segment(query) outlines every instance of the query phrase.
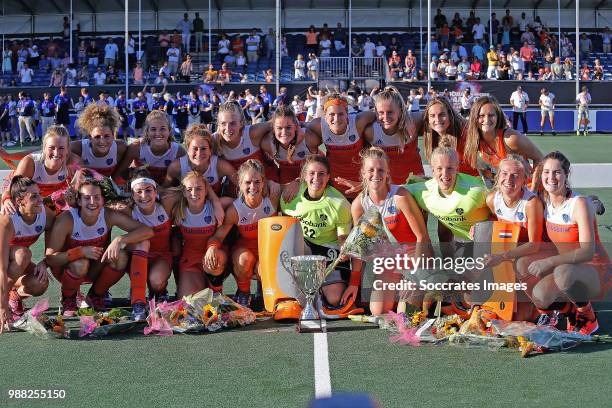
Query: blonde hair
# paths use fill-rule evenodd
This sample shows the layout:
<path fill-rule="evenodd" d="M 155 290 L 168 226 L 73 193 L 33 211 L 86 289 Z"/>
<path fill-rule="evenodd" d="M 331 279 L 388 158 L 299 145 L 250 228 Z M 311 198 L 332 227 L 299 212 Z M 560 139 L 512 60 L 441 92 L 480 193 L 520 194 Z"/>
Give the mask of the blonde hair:
<path fill-rule="evenodd" d="M 455 111 L 447 98 L 440 96 L 436 96 L 431 99 L 426 106 L 423 117 L 424 123 L 424 137 L 423 144 L 427 160 L 431 163 L 431 158 L 434 149 L 441 145 L 441 136 L 435 131 L 431 127 L 429 123 L 429 111 L 434 105 L 439 104 L 443 106 L 448 112 L 450 122 L 448 131 L 447 133 L 455 137 L 452 138 L 445 138 L 445 145 L 452 147 L 457 150 L 458 139 L 461 138 L 467 123 L 464 118 Z"/>
<path fill-rule="evenodd" d="M 400 92 L 394 86 L 386 86 L 383 91 L 379 93 L 374 97 L 375 103 L 375 107 L 379 102 L 388 101 L 392 102 L 400 112 L 397 125 L 398 129 L 401 133 L 400 140 L 400 151 L 403 152 L 404 146 L 409 139 L 411 127 L 414 128 L 414 124 L 410 115 L 407 111 L 405 102 Z"/>
<path fill-rule="evenodd" d="M 497 118 L 495 126 L 495 131 L 504 130 L 507 128 L 506 118 L 497 100 L 491 96 L 482 96 L 476 100 L 472 106 L 468 120 L 468 126 L 466 142 L 464 150 L 464 161 L 468 163 L 471 167 L 476 168 L 478 153 L 480 147 L 481 137 L 482 137 L 478 122 L 481 108 L 488 104 L 492 104 L 494 108 Z"/>
<path fill-rule="evenodd" d="M 99 105 L 92 103 L 87 106 L 77 120 L 76 125 L 79 128 L 85 131 L 90 138 L 91 136 L 91 132 L 96 128 L 102 128 L 106 127 L 110 128 L 114 137 L 120 122 L 120 117 L 116 109 L 105 104 L 103 105 Z"/>
<path fill-rule="evenodd" d="M 223 103 L 219 106 L 219 110 L 217 116 L 217 117 L 221 114 L 227 112 L 237 115 L 239 118 L 242 128 L 245 126 L 246 122 L 244 114 L 241 106 L 237 102 L 233 101 L 230 101 Z"/>
<path fill-rule="evenodd" d="M 168 114 L 160 110 L 153 110 L 146 117 L 143 129 L 142 138 L 146 143 L 150 142 L 150 138 L 148 134 L 149 129 L 153 121 L 162 121 L 167 125 L 169 133 L 168 141 L 169 145 L 174 139 L 173 134 L 173 130 Z"/>
<path fill-rule="evenodd" d="M 202 138 L 208 143 L 211 150 L 213 154 L 217 154 L 216 144 L 213 141 L 212 135 L 208 129 L 205 124 L 191 124 L 187 129 L 184 136 L 184 145 L 186 149 L 189 149 L 191 142 L 197 138 Z"/>
<path fill-rule="evenodd" d="M 44 163 L 46 156 L 46 145 L 48 141 L 51 137 L 63 137 L 66 142 L 66 163 L 70 154 L 70 136 L 67 128 L 62 125 L 53 125 L 48 128 L 42 140 L 41 146 L 41 150 L 40 161 Z"/>
<path fill-rule="evenodd" d="M 363 149 L 359 154 L 361 159 L 360 176 L 362 188 L 362 193 L 364 196 L 368 194 L 367 192 L 369 185 L 369 183 L 366 177 L 364 177 L 364 171 L 367 160 L 380 160 L 384 162 L 388 171 L 389 169 L 389 163 L 388 158 L 384 150 L 378 147 L 373 146 L 367 149 Z M 388 174 L 386 184 L 389 186 L 391 182 L 390 174 Z"/>
<path fill-rule="evenodd" d="M 247 172 L 252 170 L 258 173 L 261 177 L 264 184 L 263 192 L 263 196 L 267 196 L 267 190 L 265 174 L 265 170 L 263 164 L 259 160 L 253 159 L 249 159 L 239 167 L 237 174 L 238 176 L 238 187 L 239 185 L 238 194 L 239 198 L 244 198 L 244 195 L 240 187 Z"/>
<path fill-rule="evenodd" d="M 454 147 L 447 145 L 443 145 L 435 148 L 432 153 L 430 159 L 430 163 L 434 164 L 433 163 L 434 158 L 438 156 L 447 156 L 453 159 L 457 164 L 459 163 L 459 159 L 457 151 Z"/>
<path fill-rule="evenodd" d="M 498 170 L 495 176 L 493 188 L 497 192 L 499 189 L 500 177 L 500 173 L 499 169 L 501 169 L 502 165 L 508 162 L 513 162 L 518 163 L 523 171 L 523 175 L 526 182 L 530 174 L 530 169 L 529 165 L 525 159 L 521 156 L 516 154 L 509 154 L 504 158 L 500 161 L 499 165 Z"/>
<path fill-rule="evenodd" d="M 208 183 L 205 177 L 201 173 L 192 170 L 187 173 L 183 178 L 179 187 L 175 187 L 168 189 L 170 194 L 174 193 L 175 194 L 180 195 L 179 201 L 173 212 L 173 219 L 174 223 L 178 225 L 184 221 L 186 217 L 186 211 L 188 208 L 188 202 L 184 195 L 185 189 L 185 184 L 187 180 L 196 179 L 203 183 L 206 191 L 208 187 Z"/>

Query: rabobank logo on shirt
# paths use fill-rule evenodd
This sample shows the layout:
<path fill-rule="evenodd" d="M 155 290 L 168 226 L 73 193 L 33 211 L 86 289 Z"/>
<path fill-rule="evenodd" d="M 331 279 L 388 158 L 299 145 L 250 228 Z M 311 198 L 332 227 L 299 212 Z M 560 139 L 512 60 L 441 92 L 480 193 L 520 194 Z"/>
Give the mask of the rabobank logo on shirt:
<path fill-rule="evenodd" d="M 521 222 L 525 217 L 523 212 L 517 212 L 517 217 Z"/>
<path fill-rule="evenodd" d="M 242 152 L 244 153 L 242 154 L 248 155 L 250 152 L 250 148 L 246 147 L 248 148 L 244 148 Z"/>
<path fill-rule="evenodd" d="M 568 214 L 563 214 L 562 217 L 563 221 L 567 223 L 568 221 L 569 223 L 570 218 Z"/>
<path fill-rule="evenodd" d="M 103 227 L 101 227 L 97 229 L 97 233 L 101 235 L 105 233 L 105 228 Z"/>
<path fill-rule="evenodd" d="M 39 233 L 43 230 L 43 226 L 39 225 L 38 224 L 35 228 L 35 230 L 38 234 Z"/>
<path fill-rule="evenodd" d="M 158 221 L 163 222 L 164 222 L 165 218 L 165 215 L 164 214 L 160 214 L 158 217 Z"/>
<path fill-rule="evenodd" d="M 212 217 L 210 216 L 206 216 L 205 215 L 204 220 L 206 224 L 210 224 L 212 220 Z"/>

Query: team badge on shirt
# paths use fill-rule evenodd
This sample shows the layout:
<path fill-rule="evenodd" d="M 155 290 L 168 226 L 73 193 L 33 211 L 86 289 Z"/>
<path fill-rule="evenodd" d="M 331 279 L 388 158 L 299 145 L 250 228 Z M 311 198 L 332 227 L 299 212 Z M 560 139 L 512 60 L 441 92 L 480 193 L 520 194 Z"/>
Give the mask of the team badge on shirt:
<path fill-rule="evenodd" d="M 114 159 L 113 158 L 109 158 L 106 160 L 106 164 L 109 165 L 113 164 Z"/>
<path fill-rule="evenodd" d="M 462 208 L 458 208 L 457 207 L 456 212 L 458 215 L 463 215 L 464 211 Z"/>
<path fill-rule="evenodd" d="M 356 135 L 350 135 L 349 138 L 350 141 L 353 142 L 356 140 Z"/>
<path fill-rule="evenodd" d="M 568 214 L 563 214 L 562 217 L 563 221 L 567 223 L 568 221 L 569 223 L 570 218 Z"/>
<path fill-rule="evenodd" d="M 523 212 L 517 212 L 517 217 L 521 222 L 525 217 L 525 216 Z"/>
<path fill-rule="evenodd" d="M 269 214 L 270 212 L 270 208 L 269 206 L 265 206 L 264 208 L 264 212 L 265 214 Z"/>
<path fill-rule="evenodd" d="M 243 150 L 243 154 L 248 155 L 250 152 L 250 148 L 246 147 L 248 148 L 244 148 Z"/>
<path fill-rule="evenodd" d="M 39 233 L 43 230 L 43 226 L 39 225 L 38 224 L 35 228 L 35 230 L 38 234 Z"/>
<path fill-rule="evenodd" d="M 158 219 L 160 222 L 164 222 L 165 218 L 165 215 L 164 214 L 160 214 L 158 217 Z"/>
<path fill-rule="evenodd" d="M 210 216 L 205 216 L 204 221 L 206 222 L 204 223 L 210 224 L 212 220 L 212 217 Z"/>

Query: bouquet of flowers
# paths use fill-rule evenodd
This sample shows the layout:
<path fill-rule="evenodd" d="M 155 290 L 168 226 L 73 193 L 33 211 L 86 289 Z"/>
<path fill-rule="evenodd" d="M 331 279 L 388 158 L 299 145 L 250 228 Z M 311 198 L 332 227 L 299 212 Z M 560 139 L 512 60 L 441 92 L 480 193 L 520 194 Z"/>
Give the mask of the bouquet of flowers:
<path fill-rule="evenodd" d="M 79 315 L 80 323 L 79 337 L 84 337 L 89 335 L 98 337 L 118 333 L 123 333 L 128 331 L 135 327 L 136 323 L 132 321 L 129 313 L 122 309 L 118 308 L 113 308 L 107 312 L 97 313 L 91 308 L 80 309 L 77 313 Z"/>
<path fill-rule="evenodd" d="M 19 320 L 13 324 L 13 327 L 18 330 L 22 330 L 43 338 L 63 338 L 67 336 L 66 332 L 65 323 L 61 315 L 50 317 L 44 314 L 49 307 L 47 298 L 41 300 Z"/>

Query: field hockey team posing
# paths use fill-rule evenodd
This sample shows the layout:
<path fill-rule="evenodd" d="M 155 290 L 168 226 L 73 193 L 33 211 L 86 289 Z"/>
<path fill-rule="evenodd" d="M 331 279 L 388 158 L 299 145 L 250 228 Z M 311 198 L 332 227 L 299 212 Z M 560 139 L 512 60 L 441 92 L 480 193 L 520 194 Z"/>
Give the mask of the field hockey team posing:
<path fill-rule="evenodd" d="M 208 288 L 221 293 L 225 279 L 232 273 L 238 287 L 234 300 L 247 307 L 257 304 L 250 287 L 258 274 L 258 219 L 284 214 L 301 220 L 306 245 L 312 254 L 323 254 L 333 261 L 352 227 L 371 206 L 381 212 L 390 241 L 403 245 L 411 255 L 433 254 L 426 217 L 438 219 L 437 237 L 446 256 L 470 256 L 473 244 L 470 231 L 477 222 L 495 219 L 520 226 L 520 245 L 509 251 L 485 256 L 489 267 L 511 260 L 531 302 L 516 309 L 516 319 L 554 323 L 562 313 L 568 320 L 568 329 L 590 334 L 599 327 L 590 301 L 603 295 L 611 279 L 609 258 L 599 241 L 592 202 L 569 187 L 570 162 L 558 151 L 544 156 L 528 138 L 510 128 L 496 99 L 484 96 L 474 103 L 467 122 L 444 97 L 430 99 L 423 114 L 409 113 L 400 92 L 389 86 L 375 97 L 375 111 L 349 115 L 347 101 L 339 94 L 330 94 L 323 102 L 322 117 L 301 124 L 291 109 L 280 106 L 268 122 L 247 126 L 241 107 L 231 101 L 221 105 L 217 116 L 218 130 L 212 135 L 205 125 L 193 124 L 184 132 L 184 146 L 175 141 L 167 113 L 153 110 L 143 121 L 141 138 L 129 145 L 115 138 L 121 121 L 116 109 L 90 104 L 78 119 L 78 126 L 88 137 L 72 143 L 64 126 L 51 126 L 44 135 L 41 152 L 28 154 L 17 167 L 3 196 L 0 218 L 0 323 L 2 328 L 23 315 L 23 298 L 42 295 L 48 287 L 47 267 L 61 284 L 63 314 L 69 316 L 76 314 L 81 283 L 92 283 L 85 301 L 96 310 L 105 309 L 104 294 L 127 273 L 134 320 L 145 319 L 147 294 L 159 301 L 168 300 L 168 282 L 174 274 L 179 297 Z M 368 265 L 357 259 L 346 259 L 327 278 L 321 290 L 323 300 L 330 309 L 356 301 Z M 371 291 L 369 305 L 372 314 L 382 314 L 411 302 L 421 307 L 423 295 L 416 292 L 398 302 L 395 290 Z M 424 156 L 432 167 L 433 179 L 415 182 L 411 176 L 425 176 L 418 146 L 419 135 L 423 138 Z M 44 234 L 45 259 L 34 264 L 30 248 Z M 108 177 L 130 197 L 112 205 Z M 443 309 L 455 311 L 470 306 L 468 297 Z M 392 283 L 402 277 L 394 270 L 386 270 L 382 278 Z"/>

